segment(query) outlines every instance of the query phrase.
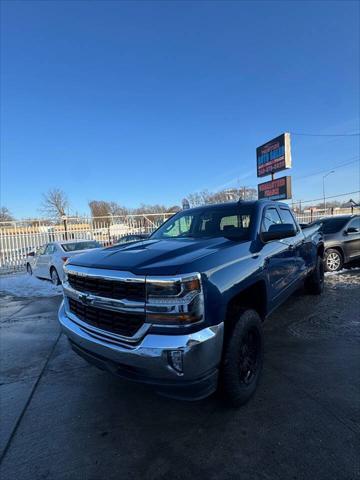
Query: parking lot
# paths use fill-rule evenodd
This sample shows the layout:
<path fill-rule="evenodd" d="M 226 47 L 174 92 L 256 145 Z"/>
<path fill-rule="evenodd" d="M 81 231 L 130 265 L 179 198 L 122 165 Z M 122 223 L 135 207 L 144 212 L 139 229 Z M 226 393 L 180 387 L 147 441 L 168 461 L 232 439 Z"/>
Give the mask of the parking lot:
<path fill-rule="evenodd" d="M 294 295 L 265 323 L 266 341 L 265 363 L 262 380 L 255 396 L 246 406 L 237 410 L 226 408 L 216 396 L 197 403 L 185 403 L 160 397 L 145 387 L 119 380 L 87 364 L 73 353 L 59 328 L 56 317 L 61 297 L 55 296 L 50 298 L 16 297 L 6 294 L 1 295 L 1 423 L 2 479 L 148 479 L 191 478 L 256 480 L 261 479 L 359 479 L 360 425 L 359 411 L 360 399 L 360 317 L 360 269 L 354 269 L 326 277 L 326 290 L 321 298 L 306 296 L 301 292 Z"/>

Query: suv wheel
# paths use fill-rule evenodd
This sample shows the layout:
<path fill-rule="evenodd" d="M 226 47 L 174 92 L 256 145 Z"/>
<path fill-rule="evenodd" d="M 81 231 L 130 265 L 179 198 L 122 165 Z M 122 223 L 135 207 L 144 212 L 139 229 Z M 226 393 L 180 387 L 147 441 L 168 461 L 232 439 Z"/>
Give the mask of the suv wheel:
<path fill-rule="evenodd" d="M 338 250 L 334 249 L 328 249 L 325 253 L 325 259 L 324 259 L 326 271 L 331 272 L 335 272 L 341 270 L 343 266 L 343 258 L 341 254 Z"/>
<path fill-rule="evenodd" d="M 262 323 L 260 317 L 256 311 L 252 310 L 245 310 L 239 315 L 229 336 L 225 341 L 222 365 L 220 376 L 220 387 L 224 396 L 226 401 L 235 407 L 245 404 L 255 392 L 261 373 L 263 361 L 263 342 Z"/>
<path fill-rule="evenodd" d="M 321 257 L 318 255 L 316 266 L 313 272 L 306 278 L 305 283 L 305 289 L 307 293 L 315 295 L 319 295 L 323 292 L 324 288 L 324 263 Z"/>
<path fill-rule="evenodd" d="M 61 282 L 60 281 L 57 271 L 54 267 L 52 267 L 50 273 L 52 283 L 57 286 L 58 284 L 59 286 Z"/>

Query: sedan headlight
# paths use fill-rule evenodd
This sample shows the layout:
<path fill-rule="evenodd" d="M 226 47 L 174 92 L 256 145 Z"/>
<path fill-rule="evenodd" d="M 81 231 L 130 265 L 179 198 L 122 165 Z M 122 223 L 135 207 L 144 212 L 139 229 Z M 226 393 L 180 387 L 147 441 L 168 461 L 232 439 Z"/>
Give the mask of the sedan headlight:
<path fill-rule="evenodd" d="M 189 274 L 171 277 L 147 277 L 146 282 L 146 308 L 147 322 L 165 325 L 193 324 L 204 319 L 204 304 L 201 277 L 199 273 Z"/>

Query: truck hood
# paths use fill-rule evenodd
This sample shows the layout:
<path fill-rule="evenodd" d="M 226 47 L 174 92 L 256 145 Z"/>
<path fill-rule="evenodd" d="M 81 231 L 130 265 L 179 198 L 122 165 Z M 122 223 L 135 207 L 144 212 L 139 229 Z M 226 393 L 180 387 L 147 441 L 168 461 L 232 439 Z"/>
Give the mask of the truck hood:
<path fill-rule="evenodd" d="M 139 242 L 111 247 L 89 252 L 75 257 L 69 260 L 69 264 L 92 268 L 128 271 L 140 275 L 173 275 L 179 272 L 180 267 L 182 271 L 196 271 L 196 265 L 192 265 L 195 261 L 206 256 L 211 255 L 218 251 L 234 245 L 235 242 L 220 236 L 215 238 L 199 239 L 185 238 L 166 240 L 151 239 Z M 242 242 L 236 242 L 237 245 Z"/>

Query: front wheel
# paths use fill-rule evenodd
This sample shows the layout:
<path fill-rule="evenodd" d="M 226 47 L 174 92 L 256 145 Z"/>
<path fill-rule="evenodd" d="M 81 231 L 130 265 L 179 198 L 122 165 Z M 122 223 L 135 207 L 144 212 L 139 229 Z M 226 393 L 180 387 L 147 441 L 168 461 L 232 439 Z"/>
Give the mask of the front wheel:
<path fill-rule="evenodd" d="M 341 254 L 338 250 L 334 249 L 328 249 L 325 253 L 325 257 L 324 261 L 325 265 L 325 268 L 327 272 L 336 272 L 342 269 L 343 267 L 343 258 Z"/>
<path fill-rule="evenodd" d="M 220 388 L 226 401 L 233 406 L 237 407 L 246 403 L 254 393 L 258 384 L 263 364 L 263 342 L 262 323 L 260 317 L 256 311 L 252 310 L 244 310 L 238 317 L 225 343 L 222 365 L 220 375 Z"/>

